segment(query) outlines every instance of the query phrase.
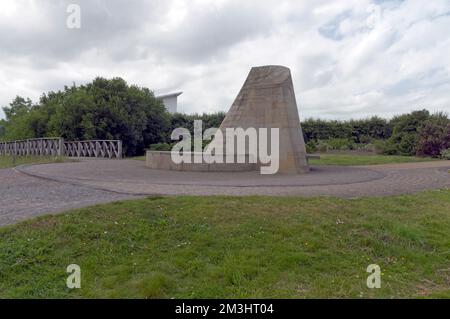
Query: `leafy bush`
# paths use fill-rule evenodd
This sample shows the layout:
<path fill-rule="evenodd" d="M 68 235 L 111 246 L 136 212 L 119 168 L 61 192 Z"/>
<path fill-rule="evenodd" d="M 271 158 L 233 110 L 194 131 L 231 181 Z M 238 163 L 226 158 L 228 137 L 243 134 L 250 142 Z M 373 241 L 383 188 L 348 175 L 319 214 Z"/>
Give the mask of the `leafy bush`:
<path fill-rule="evenodd" d="M 378 139 L 380 140 L 373 140 L 371 144 L 372 145 L 374 146 L 374 152 L 380 154 L 384 152 L 386 147 L 386 141 L 384 140 Z"/>
<path fill-rule="evenodd" d="M 6 125 L 6 121 L 2 119 L 0 119 L 0 141 L 2 140 L 6 132 L 5 125 Z"/>
<path fill-rule="evenodd" d="M 168 131 L 168 138 L 170 141 L 170 135 L 173 130 L 177 128 L 185 128 L 189 130 L 192 136 L 194 135 L 194 120 L 202 120 L 203 130 L 214 127 L 218 129 L 220 125 L 225 117 L 225 112 L 217 112 L 219 113 L 208 114 L 204 113 L 200 115 L 201 114 L 188 114 L 176 113 L 171 115 L 171 119 L 170 128 Z"/>
<path fill-rule="evenodd" d="M 335 151 L 341 151 L 352 150 L 356 147 L 354 142 L 348 139 L 340 138 L 333 138 L 325 140 L 320 140 L 314 145 L 316 146 L 316 150 L 320 152 Z M 308 141 L 307 146 L 309 142 Z"/>
<path fill-rule="evenodd" d="M 172 147 L 170 144 L 166 143 L 154 143 L 156 144 L 152 144 L 149 146 L 149 150 L 158 151 L 171 151 Z"/>
<path fill-rule="evenodd" d="M 65 87 L 63 91 L 51 92 L 43 95 L 38 104 L 33 105 L 31 101 L 18 97 L 7 107 L 3 108 L 7 119 L 5 137 L 12 140 L 17 139 L 51 136 L 60 136 L 70 140 L 103 139 L 119 139 L 123 141 L 123 149 L 126 155 L 135 155 L 142 152 L 147 145 L 160 142 L 165 142 L 165 136 L 169 126 L 170 115 L 165 109 L 161 101 L 155 98 L 150 89 L 129 85 L 121 78 L 106 79 L 102 78 L 97 78 L 85 85 Z"/>
<path fill-rule="evenodd" d="M 311 141 L 326 140 L 333 138 L 340 138 L 349 139 L 356 143 L 367 143 L 373 139 L 386 139 L 390 137 L 392 130 L 390 122 L 375 116 L 367 119 L 343 121 L 314 119 L 307 119 L 302 122 L 302 128 L 305 140 L 307 142 Z"/>
<path fill-rule="evenodd" d="M 446 149 L 441 151 L 441 158 L 445 159 L 450 160 L 450 148 L 448 148 Z"/>
<path fill-rule="evenodd" d="M 331 138 L 326 141 L 329 150 L 351 150 L 355 148 L 354 142 L 348 139 L 342 138 Z"/>
<path fill-rule="evenodd" d="M 416 147 L 418 139 L 418 131 L 422 123 L 431 117 L 427 110 L 422 110 L 420 111 L 415 111 L 411 113 L 394 117 L 391 121 L 393 128 L 392 134 L 386 144 L 385 151 L 386 154 L 395 155 L 414 155 L 416 152 Z"/>
<path fill-rule="evenodd" d="M 352 151 L 356 150 L 376 153 L 380 154 L 385 152 L 386 145 L 386 141 L 382 140 L 375 139 L 371 139 L 369 143 L 355 143 L 349 139 L 329 139 L 325 140 L 320 140 L 316 142 L 312 141 L 306 142 L 306 147 L 307 153 L 319 152 L 338 151 Z"/>
<path fill-rule="evenodd" d="M 356 145 L 356 147 L 357 149 L 362 150 L 368 152 L 378 153 L 377 145 L 373 143 L 369 143 L 365 144 L 360 144 Z"/>
<path fill-rule="evenodd" d="M 316 143 L 312 140 L 311 140 L 305 144 L 307 154 L 308 153 L 313 153 L 317 151 L 317 147 Z"/>
<path fill-rule="evenodd" d="M 450 121 L 444 113 L 438 113 L 433 115 L 426 121 L 422 125 L 419 130 L 418 140 L 416 148 L 416 154 L 419 156 L 428 156 L 437 157 L 441 156 L 441 152 L 449 148 L 450 146 Z"/>

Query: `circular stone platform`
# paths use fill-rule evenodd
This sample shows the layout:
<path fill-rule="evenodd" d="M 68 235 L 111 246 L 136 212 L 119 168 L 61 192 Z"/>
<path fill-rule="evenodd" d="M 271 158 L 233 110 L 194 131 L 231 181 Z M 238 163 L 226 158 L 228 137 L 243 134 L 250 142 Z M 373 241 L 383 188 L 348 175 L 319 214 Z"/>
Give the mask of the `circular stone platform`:
<path fill-rule="evenodd" d="M 260 175 L 259 171 L 241 172 L 191 172 L 159 170 L 153 170 L 145 167 L 145 162 L 134 160 L 85 160 L 78 162 L 24 166 L 17 169 L 23 173 L 60 182 L 92 187 L 98 189 L 133 195 L 327 195 L 345 197 L 374 196 L 392 195 L 417 192 L 423 190 L 450 187 L 450 161 L 440 161 L 413 163 L 351 167 L 335 166 L 312 166 L 310 173 L 298 175 Z"/>

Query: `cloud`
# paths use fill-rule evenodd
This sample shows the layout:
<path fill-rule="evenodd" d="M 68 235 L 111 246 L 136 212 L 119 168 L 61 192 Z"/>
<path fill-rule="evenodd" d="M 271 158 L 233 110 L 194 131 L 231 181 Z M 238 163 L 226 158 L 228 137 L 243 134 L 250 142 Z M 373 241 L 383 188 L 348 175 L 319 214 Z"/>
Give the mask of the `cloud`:
<path fill-rule="evenodd" d="M 323 0 L 288 1 L 282 0 L 245 1 L 179 0 L 161 1 L 79 0 L 3 0 L 0 5 L 0 105 L 6 105 L 17 95 L 28 96 L 36 101 L 43 92 L 60 89 L 73 82 L 79 84 L 89 82 L 96 76 L 112 77 L 119 76 L 131 83 L 148 87 L 160 94 L 181 89 L 184 93 L 179 99 L 180 110 L 186 112 L 210 112 L 228 110 L 252 65 L 281 64 L 291 68 L 299 106 L 302 117 L 345 118 L 379 115 L 385 117 L 423 107 L 450 112 L 450 40 L 447 34 L 450 29 L 450 3 L 445 0 L 435 0 L 424 6 L 422 0 L 388 1 L 353 0 L 334 2 Z M 81 30 L 66 28 L 67 6 L 70 2 L 81 5 Z"/>

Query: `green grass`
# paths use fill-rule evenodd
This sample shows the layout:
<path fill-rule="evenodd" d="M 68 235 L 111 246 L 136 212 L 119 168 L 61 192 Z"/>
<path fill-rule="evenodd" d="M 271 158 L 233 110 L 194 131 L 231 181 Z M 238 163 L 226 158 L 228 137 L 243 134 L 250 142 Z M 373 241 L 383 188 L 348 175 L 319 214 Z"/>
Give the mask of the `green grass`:
<path fill-rule="evenodd" d="M 320 154 L 320 159 L 310 159 L 309 162 L 312 165 L 341 165 L 345 166 L 358 165 L 370 165 L 383 164 L 402 163 L 417 162 L 432 161 L 437 159 L 425 157 L 402 156 L 388 155 L 372 155 L 350 154 Z"/>
<path fill-rule="evenodd" d="M 345 166 L 360 165 L 368 165 L 385 164 L 398 163 L 421 162 L 437 160 L 435 158 L 423 157 L 406 156 L 384 155 L 374 155 L 352 154 L 320 154 L 320 159 L 310 159 L 309 162 L 312 165 L 341 165 Z M 145 156 L 138 156 L 137 157 L 133 157 L 130 159 L 145 161 Z"/>
<path fill-rule="evenodd" d="M 367 298 L 450 297 L 450 189 L 404 196 L 359 199 L 272 197 L 164 197 L 120 202 L 76 210 L 66 214 L 42 217 L 12 226 L 0 228 L 0 298 L 36 298 L 40 297 L 69 298 L 129 297 L 146 298 L 281 298 L 305 298 L 320 297 Z M 73 290 L 66 288 L 66 266 L 73 263 L 81 266 L 82 288 Z M 370 289 L 366 287 L 367 266 L 373 263 L 380 265 L 382 272 L 382 289 Z"/>
<path fill-rule="evenodd" d="M 0 169 L 14 167 L 19 165 L 28 164 L 56 163 L 63 162 L 64 158 L 60 157 L 48 156 L 16 156 L 15 158 L 11 156 L 4 156 L 0 155 Z"/>

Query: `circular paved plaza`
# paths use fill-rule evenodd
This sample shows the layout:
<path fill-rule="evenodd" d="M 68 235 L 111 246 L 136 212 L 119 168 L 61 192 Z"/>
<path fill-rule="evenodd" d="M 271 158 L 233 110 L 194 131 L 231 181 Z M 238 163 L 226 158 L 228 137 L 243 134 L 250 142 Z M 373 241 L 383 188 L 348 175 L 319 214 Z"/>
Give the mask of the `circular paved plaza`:
<path fill-rule="evenodd" d="M 261 175 L 259 171 L 243 172 L 190 172 L 155 170 L 147 169 L 144 162 L 135 160 L 86 160 L 80 162 L 36 165 L 19 168 L 21 172 L 55 181 L 131 195 L 301 195 L 305 196 L 322 195 L 348 197 L 395 195 L 416 192 L 428 189 L 444 188 L 450 186 L 450 161 L 441 161 L 352 167 L 334 166 L 313 166 L 310 173 L 301 175 Z"/>
<path fill-rule="evenodd" d="M 14 223 L 32 217 L 50 213 L 60 212 L 65 210 L 125 199 L 136 198 L 136 196 L 115 193 L 87 187 L 63 183 L 32 177 L 19 172 L 13 169 L 0 169 L 0 226 Z"/>
<path fill-rule="evenodd" d="M 64 210 L 120 200 L 137 198 L 147 195 L 244 195 L 335 196 L 348 198 L 364 196 L 373 196 L 394 195 L 418 192 L 424 190 L 450 187 L 450 161 L 439 161 L 416 163 L 352 167 L 332 166 L 313 166 L 310 173 L 303 175 L 290 176 L 282 175 L 260 175 L 258 171 L 252 172 L 230 173 L 159 171 L 146 168 L 144 161 L 130 160 L 84 160 L 79 162 L 34 165 L 19 167 L 15 169 L 0 169 L 0 226 L 13 223 L 31 217 L 51 213 L 60 212 Z"/>

